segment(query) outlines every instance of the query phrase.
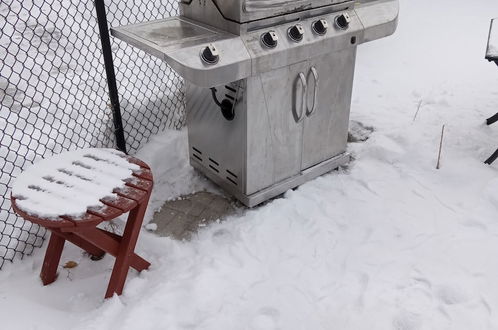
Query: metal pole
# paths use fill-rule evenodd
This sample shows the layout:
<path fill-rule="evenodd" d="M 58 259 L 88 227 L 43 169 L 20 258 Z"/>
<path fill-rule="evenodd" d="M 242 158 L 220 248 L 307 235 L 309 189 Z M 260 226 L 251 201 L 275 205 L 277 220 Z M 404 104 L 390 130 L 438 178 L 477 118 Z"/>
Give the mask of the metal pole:
<path fill-rule="evenodd" d="M 104 62 L 106 73 L 110 98 L 113 114 L 113 121 L 114 125 L 117 148 L 126 153 L 126 143 L 125 139 L 121 113 L 115 73 L 111 46 L 104 0 L 95 0 L 94 2 L 96 10 L 98 24 L 100 33 Z"/>
<path fill-rule="evenodd" d="M 498 157 L 498 148 L 485 162 L 485 164 L 489 165 L 493 164 L 493 163 Z"/>

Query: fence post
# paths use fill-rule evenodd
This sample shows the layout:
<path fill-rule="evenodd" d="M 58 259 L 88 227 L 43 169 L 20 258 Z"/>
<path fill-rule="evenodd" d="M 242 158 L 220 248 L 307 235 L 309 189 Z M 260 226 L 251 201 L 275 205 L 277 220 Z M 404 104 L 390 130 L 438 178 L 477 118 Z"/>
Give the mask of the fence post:
<path fill-rule="evenodd" d="M 118 93 L 111 46 L 105 6 L 104 0 L 94 0 L 102 47 L 103 56 L 107 79 L 109 92 L 113 115 L 113 120 L 116 140 L 117 148 L 126 153 L 126 143 L 125 139 Z"/>

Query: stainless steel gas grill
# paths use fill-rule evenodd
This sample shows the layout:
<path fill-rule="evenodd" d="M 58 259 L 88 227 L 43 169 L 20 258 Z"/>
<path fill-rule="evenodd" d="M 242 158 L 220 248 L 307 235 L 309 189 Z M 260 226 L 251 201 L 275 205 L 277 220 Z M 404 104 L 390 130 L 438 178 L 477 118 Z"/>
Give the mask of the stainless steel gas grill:
<path fill-rule="evenodd" d="M 346 149 L 353 78 L 357 45 L 393 34 L 397 26 L 398 0 L 359 0 L 355 1 L 333 0 L 182 0 L 181 5 L 182 16 L 111 29 L 113 35 L 166 61 L 187 80 L 186 105 L 190 159 L 192 165 L 248 206 L 253 206 L 347 163 L 350 159 Z"/>

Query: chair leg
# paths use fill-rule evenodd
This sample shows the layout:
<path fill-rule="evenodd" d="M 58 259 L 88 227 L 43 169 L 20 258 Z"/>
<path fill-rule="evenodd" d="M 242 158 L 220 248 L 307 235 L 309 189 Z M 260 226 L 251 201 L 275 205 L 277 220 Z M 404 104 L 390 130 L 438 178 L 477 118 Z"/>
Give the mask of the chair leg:
<path fill-rule="evenodd" d="M 130 265 L 130 258 L 134 255 L 134 251 L 138 238 L 150 195 L 140 204 L 134 209 L 130 211 L 119 249 L 106 293 L 105 298 L 109 298 L 113 296 L 114 292 L 121 296 Z"/>
<path fill-rule="evenodd" d="M 65 239 L 53 233 L 51 233 L 50 239 L 45 255 L 40 277 L 44 285 L 47 285 L 52 283 L 56 280 L 57 276 L 57 269 L 59 264 L 65 241 Z"/>
<path fill-rule="evenodd" d="M 55 234 L 61 237 L 79 247 L 84 250 L 89 254 L 92 256 L 92 260 L 99 260 L 103 258 L 105 254 L 105 251 L 92 244 L 89 242 L 74 234 L 55 231 L 52 233 Z"/>
<path fill-rule="evenodd" d="M 99 228 L 94 228 L 87 230 L 73 233 L 78 236 L 80 239 L 93 245 L 115 257 L 117 257 L 119 253 L 121 244 L 123 238 L 119 235 L 108 232 Z M 134 253 L 129 256 L 129 266 L 139 271 L 149 268 L 150 263 Z"/>

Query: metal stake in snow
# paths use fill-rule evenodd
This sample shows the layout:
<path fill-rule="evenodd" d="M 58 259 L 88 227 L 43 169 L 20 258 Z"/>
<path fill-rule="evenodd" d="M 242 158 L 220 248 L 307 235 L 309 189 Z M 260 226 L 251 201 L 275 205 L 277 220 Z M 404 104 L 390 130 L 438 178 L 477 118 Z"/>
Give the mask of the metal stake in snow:
<path fill-rule="evenodd" d="M 420 110 L 422 106 L 423 100 L 420 100 L 418 104 L 417 110 L 414 116 L 413 121 L 414 123 Z"/>
<path fill-rule="evenodd" d="M 440 169 L 440 162 L 442 149 L 443 143 L 444 133 L 445 129 L 445 125 L 442 126 L 442 127 L 440 143 L 439 149 L 438 158 L 436 169 Z"/>

